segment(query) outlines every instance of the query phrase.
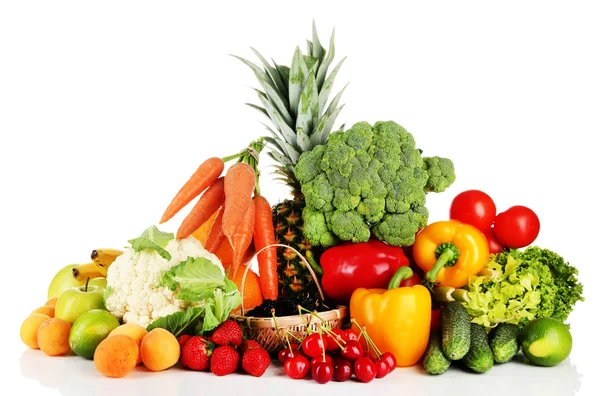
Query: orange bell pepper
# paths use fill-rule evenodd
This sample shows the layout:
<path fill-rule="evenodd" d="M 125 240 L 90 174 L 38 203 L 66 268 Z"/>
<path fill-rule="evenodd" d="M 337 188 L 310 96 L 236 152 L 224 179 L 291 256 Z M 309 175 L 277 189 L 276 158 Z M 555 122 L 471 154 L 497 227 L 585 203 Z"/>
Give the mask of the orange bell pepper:
<path fill-rule="evenodd" d="M 417 234 L 413 248 L 413 257 L 416 264 L 426 273 L 425 277 L 427 281 L 445 286 L 459 288 L 467 284 L 470 276 L 478 274 L 487 264 L 489 257 L 489 249 L 487 240 L 483 233 L 471 225 L 454 220 L 440 221 L 428 225 Z"/>
<path fill-rule="evenodd" d="M 427 346 L 430 331 L 431 311 L 432 302 L 430 292 L 426 287 L 419 285 L 408 287 L 399 287 L 401 281 L 410 278 L 413 274 L 412 270 L 406 266 L 398 269 L 389 283 L 388 289 L 371 289 L 359 288 L 354 291 L 350 300 L 350 315 L 360 327 L 365 327 L 367 333 L 382 353 L 391 352 L 396 359 L 397 367 L 407 367 L 416 364 L 422 356 Z"/>

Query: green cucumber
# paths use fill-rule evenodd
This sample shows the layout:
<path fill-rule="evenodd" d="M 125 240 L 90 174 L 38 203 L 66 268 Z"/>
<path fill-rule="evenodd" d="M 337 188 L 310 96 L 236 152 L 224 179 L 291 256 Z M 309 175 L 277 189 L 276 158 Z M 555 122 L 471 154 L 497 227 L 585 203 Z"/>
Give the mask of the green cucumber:
<path fill-rule="evenodd" d="M 490 333 L 490 347 L 492 351 L 495 363 L 504 363 L 512 360 L 519 350 L 519 343 L 518 339 L 519 329 L 518 325 L 503 323 L 495 327 Z"/>
<path fill-rule="evenodd" d="M 428 374 L 437 375 L 444 373 L 451 366 L 451 362 L 443 353 L 441 345 L 441 333 L 437 330 L 435 330 L 430 333 L 429 341 L 423 356 L 423 367 Z"/>
<path fill-rule="evenodd" d="M 494 363 L 494 359 L 493 354 L 488 342 L 488 336 L 484 327 L 478 324 L 471 323 L 471 339 L 469 351 L 466 354 L 461 361 L 465 366 L 478 373 L 484 373 L 490 370 Z"/>
<path fill-rule="evenodd" d="M 469 349 L 470 345 L 470 317 L 465 307 L 459 301 L 450 301 L 442 309 L 440 313 L 440 324 L 442 340 L 442 349 L 447 358 L 451 360 L 459 360 L 465 356 Z"/>

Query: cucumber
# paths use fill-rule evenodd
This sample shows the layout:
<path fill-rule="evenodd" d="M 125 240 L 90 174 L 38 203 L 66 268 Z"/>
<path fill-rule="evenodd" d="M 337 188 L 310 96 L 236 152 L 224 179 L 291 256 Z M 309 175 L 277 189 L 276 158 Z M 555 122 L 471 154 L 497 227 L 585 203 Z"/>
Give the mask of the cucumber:
<path fill-rule="evenodd" d="M 504 363 L 512 360 L 519 350 L 519 344 L 518 340 L 519 328 L 516 324 L 510 324 L 502 323 L 495 327 L 490 334 L 490 347 L 492 351 L 495 363 Z"/>
<path fill-rule="evenodd" d="M 484 327 L 478 324 L 471 323 L 471 340 L 470 347 L 468 352 L 461 361 L 465 366 L 478 373 L 484 373 L 490 370 L 494 363 L 494 359 L 493 354 L 488 342 L 488 336 Z"/>
<path fill-rule="evenodd" d="M 430 333 L 429 341 L 423 356 L 423 367 L 428 374 L 437 375 L 444 373 L 450 366 L 451 362 L 444 354 L 441 347 L 441 333 L 437 330 L 435 330 Z"/>
<path fill-rule="evenodd" d="M 469 349 L 470 345 L 470 317 L 465 307 L 459 301 L 451 301 L 444 306 L 440 313 L 440 324 L 442 340 L 442 349 L 447 358 L 451 360 L 459 360 L 465 356 Z"/>

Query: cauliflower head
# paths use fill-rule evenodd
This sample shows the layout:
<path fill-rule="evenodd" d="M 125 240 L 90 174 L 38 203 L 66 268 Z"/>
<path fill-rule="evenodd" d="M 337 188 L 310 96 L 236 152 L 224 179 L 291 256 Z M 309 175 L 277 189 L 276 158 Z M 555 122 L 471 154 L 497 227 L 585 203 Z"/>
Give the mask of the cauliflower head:
<path fill-rule="evenodd" d="M 332 133 L 326 144 L 317 146 L 312 150 L 301 155 L 294 169 L 294 173 L 301 186 L 306 206 L 302 215 L 304 222 L 304 234 L 311 244 L 326 247 L 333 246 L 341 241 L 366 242 L 372 235 L 393 246 L 408 246 L 413 244 L 416 231 L 427 224 L 426 193 L 443 191 L 455 181 L 454 165 L 450 159 L 437 157 L 422 157 L 421 151 L 417 148 L 412 134 L 393 121 L 379 121 L 372 126 L 366 122 L 358 122 L 349 129 Z"/>
<path fill-rule="evenodd" d="M 163 274 L 179 263 L 189 258 L 203 257 L 218 265 L 224 276 L 224 269 L 217 256 L 207 251 L 199 241 L 191 236 L 182 240 L 171 239 L 164 248 L 171 256 L 170 260 L 165 259 L 155 250 L 147 249 L 137 252 L 132 248 L 126 248 L 123 254 L 116 259 L 108 268 L 107 279 L 107 287 L 105 295 L 105 303 L 107 310 L 117 317 L 122 319 L 124 323 L 136 323 L 145 327 L 155 319 L 189 308 L 192 304 L 175 298 L 176 292 L 171 291 L 165 286 L 159 286 Z"/>

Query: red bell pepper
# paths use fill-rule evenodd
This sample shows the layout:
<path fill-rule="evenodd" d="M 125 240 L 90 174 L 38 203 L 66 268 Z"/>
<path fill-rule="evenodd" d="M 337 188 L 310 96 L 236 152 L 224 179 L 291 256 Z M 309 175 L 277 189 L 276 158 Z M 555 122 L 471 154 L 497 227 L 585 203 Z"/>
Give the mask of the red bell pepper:
<path fill-rule="evenodd" d="M 387 288 L 390 280 L 399 268 L 410 264 L 401 247 L 390 246 L 376 239 L 362 243 L 346 243 L 328 249 L 320 256 L 320 263 L 324 273 L 321 281 L 324 294 L 339 304 L 348 304 L 352 293 L 359 288 Z M 418 274 L 416 279 L 410 278 L 402 282 L 419 282 Z"/>

